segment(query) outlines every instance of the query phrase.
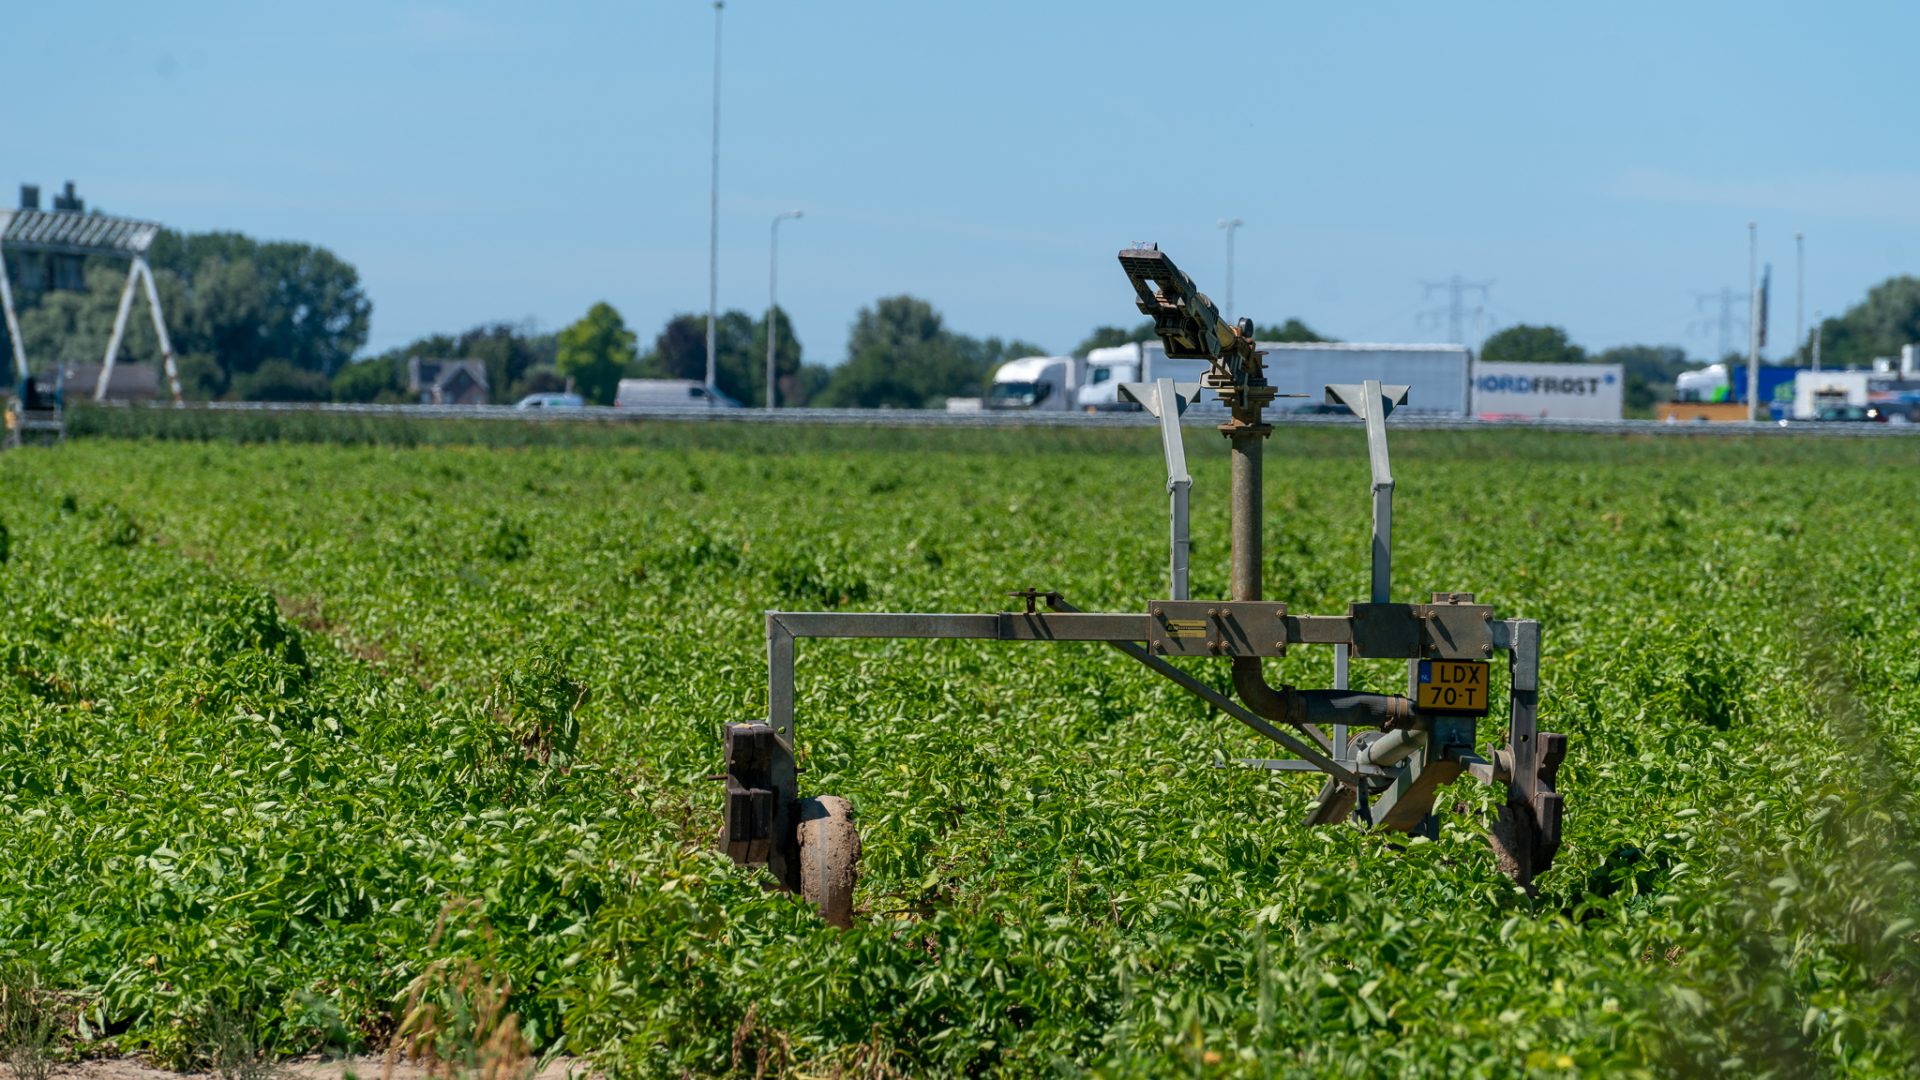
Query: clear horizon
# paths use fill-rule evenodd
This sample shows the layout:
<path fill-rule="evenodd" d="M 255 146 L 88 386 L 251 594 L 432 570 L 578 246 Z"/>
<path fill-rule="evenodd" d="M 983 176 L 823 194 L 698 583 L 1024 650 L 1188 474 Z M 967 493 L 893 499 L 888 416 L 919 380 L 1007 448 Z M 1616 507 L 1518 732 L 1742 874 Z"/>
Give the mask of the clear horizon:
<path fill-rule="evenodd" d="M 1148 3 L 917 7 L 855 2 L 809 9 L 735 0 L 724 9 L 719 306 L 763 312 L 771 218 L 793 206 L 807 215 L 781 227 L 781 295 L 811 363 L 838 363 L 858 309 L 904 292 L 929 300 L 958 332 L 1021 338 L 1064 352 L 1096 326 L 1138 321 L 1113 253 L 1134 240 L 1156 240 L 1218 300 L 1226 293 L 1221 217 L 1238 217 L 1235 309 L 1264 323 L 1295 317 L 1346 341 L 1444 340 L 1449 331 L 1423 281 L 1492 280 L 1487 329 L 1523 322 L 1559 325 L 1591 351 L 1622 344 L 1676 344 L 1705 359 L 1719 344 L 1693 291 L 1746 290 L 1748 220 L 1756 221 L 1774 285 L 1768 356 L 1789 354 L 1794 333 L 1794 233 L 1807 234 L 1806 318 L 1836 315 L 1920 260 L 1920 153 L 1898 126 L 1920 9 L 1865 3 L 1816 16 L 1781 4 L 1614 5 L 1605 12 L 1488 4 L 1287 11 L 1265 5 L 1195 5 L 1175 15 Z M 75 184 L 88 204 L 188 231 L 227 230 L 323 245 L 356 266 L 374 306 L 369 353 L 494 320 L 561 328 L 600 299 L 614 304 L 646 345 L 672 314 L 705 311 L 714 9 L 702 0 L 634 5 L 334 5 L 324 9 L 98 3 L 84 25 L 51 4 L 18 11 L 0 54 L 25 107 L 9 123 L 6 205 L 19 183 Z"/>

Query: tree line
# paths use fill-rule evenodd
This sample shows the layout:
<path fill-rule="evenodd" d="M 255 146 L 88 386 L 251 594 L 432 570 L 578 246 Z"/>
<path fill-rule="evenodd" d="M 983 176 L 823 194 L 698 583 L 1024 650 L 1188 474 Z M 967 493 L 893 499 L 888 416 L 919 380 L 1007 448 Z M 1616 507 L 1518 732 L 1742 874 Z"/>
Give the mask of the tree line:
<path fill-rule="evenodd" d="M 601 302 L 558 333 L 504 321 L 426 337 L 376 355 L 362 357 L 372 308 L 353 266 L 322 246 L 293 242 L 264 242 L 233 232 L 183 234 L 162 230 L 149 253 L 187 397 L 198 399 L 370 402 L 409 402 L 407 361 L 414 358 L 478 360 L 487 371 L 490 401 L 508 404 L 529 393 L 573 388 L 593 403 L 610 404 L 621 378 L 705 379 L 706 321 L 703 313 L 676 314 L 645 345 L 611 305 Z M 976 337 L 953 330 L 928 300 L 900 294 L 861 308 L 850 329 L 845 359 L 832 366 L 803 362 L 803 346 L 785 310 L 774 310 L 776 394 L 782 406 L 930 408 L 950 397 L 980 395 L 998 364 L 1049 350 L 1019 338 Z M 7 255 L 12 280 L 43 283 L 15 290 L 22 341 L 36 369 L 58 363 L 98 363 L 110 333 L 126 271 L 124 262 L 88 258 L 81 265 L 82 290 L 49 288 L 46 275 L 19 274 L 20 253 Z M 1628 345 L 1590 355 L 1557 326 L 1518 324 L 1489 336 L 1479 354 L 1486 361 L 1621 363 L 1629 413 L 1644 413 L 1670 393 L 1676 375 L 1693 364 L 1676 345 Z M 1875 286 L 1859 304 L 1813 328 L 1804 347 L 1817 338 L 1825 365 L 1862 366 L 1920 339 L 1920 277 L 1899 276 Z M 730 309 L 715 326 L 716 382 L 722 393 L 745 405 L 764 405 L 768 318 Z M 1150 322 L 1128 327 L 1098 326 L 1072 352 L 1153 339 Z M 122 360 L 158 357 L 158 342 L 146 318 L 133 318 L 127 328 Z M 1254 329 L 1259 341 L 1330 341 L 1296 318 Z"/>
<path fill-rule="evenodd" d="M 1522 324 L 1502 329 L 1485 339 L 1478 358 L 1488 362 L 1564 363 L 1575 362 L 1620 363 L 1623 369 L 1624 403 L 1628 415 L 1647 415 L 1656 403 L 1670 399 L 1677 374 L 1699 365 L 1678 345 L 1626 345 L 1590 354 L 1558 326 Z M 1819 321 L 1797 345 L 1793 361 L 1810 360 L 1817 346 L 1823 368 L 1869 368 L 1874 360 L 1897 356 L 1903 345 L 1920 343 L 1920 277 L 1902 275 L 1873 286 L 1863 300 L 1840 315 Z M 1732 352 L 1719 360 L 1733 367 L 1745 365 L 1745 352 Z"/>

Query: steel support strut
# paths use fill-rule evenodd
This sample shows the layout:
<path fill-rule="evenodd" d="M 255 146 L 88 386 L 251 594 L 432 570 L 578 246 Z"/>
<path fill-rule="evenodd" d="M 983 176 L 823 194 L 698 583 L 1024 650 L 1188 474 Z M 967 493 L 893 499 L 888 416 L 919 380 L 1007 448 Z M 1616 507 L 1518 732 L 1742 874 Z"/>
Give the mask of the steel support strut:
<path fill-rule="evenodd" d="M 1537 731 L 1540 626 L 1533 620 L 1514 620 L 1508 624 L 1511 628 L 1508 650 L 1512 671 L 1508 744 L 1504 751 L 1509 778 L 1505 800 L 1489 833 L 1502 870 L 1524 886 L 1551 866 L 1560 846 L 1563 811 L 1562 796 L 1556 791 L 1557 772 L 1565 753 L 1566 737 L 1559 733 Z"/>

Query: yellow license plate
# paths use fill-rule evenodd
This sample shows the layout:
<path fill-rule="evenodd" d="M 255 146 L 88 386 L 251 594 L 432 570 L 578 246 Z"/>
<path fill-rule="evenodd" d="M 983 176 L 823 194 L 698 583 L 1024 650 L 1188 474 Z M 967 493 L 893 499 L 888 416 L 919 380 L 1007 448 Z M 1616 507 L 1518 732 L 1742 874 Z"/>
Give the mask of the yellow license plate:
<path fill-rule="evenodd" d="M 1489 706 L 1490 663 L 1483 661 L 1439 660 L 1419 660 L 1416 682 L 1416 707 L 1424 711 L 1437 712 L 1485 714 Z"/>

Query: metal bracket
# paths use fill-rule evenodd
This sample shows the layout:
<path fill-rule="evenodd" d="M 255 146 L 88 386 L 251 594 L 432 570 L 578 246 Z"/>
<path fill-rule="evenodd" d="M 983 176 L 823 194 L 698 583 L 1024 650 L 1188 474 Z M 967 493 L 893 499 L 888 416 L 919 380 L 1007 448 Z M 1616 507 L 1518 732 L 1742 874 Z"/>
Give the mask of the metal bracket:
<path fill-rule="evenodd" d="M 1288 637 L 1286 603 L 1254 601 L 1220 602 L 1168 600 L 1154 603 L 1149 610 L 1156 636 L 1149 640 L 1149 650 L 1166 655 L 1189 656 L 1285 656 Z"/>
<path fill-rule="evenodd" d="M 1024 590 L 1010 591 L 1006 594 L 1010 597 L 1024 599 L 1025 605 L 1025 614 L 1032 615 L 1037 613 L 1036 602 L 1044 599 L 1051 607 L 1064 597 L 1056 591 L 1042 591 L 1029 587 Z"/>
<path fill-rule="evenodd" d="M 774 776 L 775 757 L 786 752 L 770 724 L 755 722 L 724 725 L 722 733 L 724 751 L 726 792 L 721 846 L 737 865 L 767 865 L 774 847 L 780 795 Z"/>
<path fill-rule="evenodd" d="M 1170 591 L 1174 599 L 1185 600 L 1189 595 L 1189 498 L 1191 479 L 1186 466 L 1183 437 L 1178 418 L 1189 405 L 1197 401 L 1202 390 L 1198 383 L 1177 384 L 1171 378 L 1161 378 L 1152 383 L 1123 383 L 1119 388 L 1119 396 L 1138 403 L 1157 420 L 1165 457 L 1170 505 Z"/>

